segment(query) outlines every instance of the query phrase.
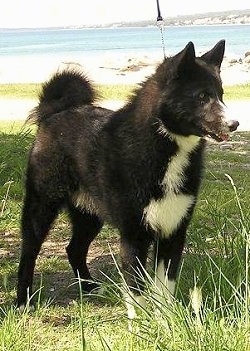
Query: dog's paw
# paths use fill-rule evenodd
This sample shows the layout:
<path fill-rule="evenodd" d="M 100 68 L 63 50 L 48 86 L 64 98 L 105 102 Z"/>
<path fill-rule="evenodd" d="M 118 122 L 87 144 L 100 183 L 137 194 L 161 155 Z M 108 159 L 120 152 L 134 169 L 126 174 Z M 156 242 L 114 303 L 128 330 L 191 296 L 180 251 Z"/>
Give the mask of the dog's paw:
<path fill-rule="evenodd" d="M 91 281 L 84 281 L 82 284 L 82 292 L 87 295 L 102 295 L 104 291 L 104 289 L 100 283 Z"/>
<path fill-rule="evenodd" d="M 30 313 L 34 312 L 35 308 L 34 305 L 30 304 L 22 304 L 17 307 L 17 311 L 21 314 L 26 313 Z"/>

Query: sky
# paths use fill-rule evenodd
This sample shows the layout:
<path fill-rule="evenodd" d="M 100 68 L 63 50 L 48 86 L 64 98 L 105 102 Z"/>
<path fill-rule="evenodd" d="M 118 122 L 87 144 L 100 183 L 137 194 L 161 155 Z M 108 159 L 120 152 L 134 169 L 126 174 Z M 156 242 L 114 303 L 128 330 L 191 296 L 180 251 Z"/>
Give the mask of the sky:
<path fill-rule="evenodd" d="M 46 27 L 67 26 L 71 26 L 101 24 L 124 21 L 145 20 L 155 20 L 157 16 L 156 4 L 156 0 L 0 0 L 0 28 Z M 250 5 L 249 0 L 240 0 L 236 1 L 224 0 L 211 0 L 207 1 L 187 0 L 159 0 L 160 4 L 161 12 L 163 18 L 179 15 L 232 10 L 250 9 Z"/>

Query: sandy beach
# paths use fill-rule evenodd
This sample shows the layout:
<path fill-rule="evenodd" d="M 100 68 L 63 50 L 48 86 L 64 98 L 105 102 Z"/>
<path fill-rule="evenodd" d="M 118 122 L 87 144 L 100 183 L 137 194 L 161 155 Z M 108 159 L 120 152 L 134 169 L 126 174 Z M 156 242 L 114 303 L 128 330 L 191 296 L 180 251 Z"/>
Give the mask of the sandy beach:
<path fill-rule="evenodd" d="M 105 55 L 93 60 L 64 60 L 39 58 L 34 61 L 14 58 L 12 60 L 0 59 L 0 83 L 23 83 L 42 82 L 48 79 L 56 71 L 71 66 L 76 66 L 83 70 L 95 83 L 110 84 L 134 84 L 139 83 L 154 72 L 156 67 L 162 58 L 158 57 L 140 56 L 135 56 L 127 55 L 121 57 L 115 56 L 110 57 Z M 250 82 L 250 55 L 245 58 L 225 58 L 222 65 L 221 74 L 224 87 L 225 86 Z M 31 109 L 35 107 L 37 103 L 37 99 L 22 99 L 0 98 L 0 120 L 25 120 Z M 249 116 L 250 106 L 250 91 L 249 93 L 249 100 L 241 101 L 225 101 L 227 108 L 227 114 L 229 119 L 236 119 L 240 121 L 240 126 L 239 130 L 250 130 L 250 120 Z M 122 106 L 124 101 L 100 101 L 101 105 L 115 110 Z"/>
<path fill-rule="evenodd" d="M 130 84 L 139 83 L 154 72 L 156 67 L 163 59 L 162 55 L 136 55 L 131 53 L 126 55 L 114 55 L 102 54 L 97 57 L 85 58 L 82 56 L 74 56 L 65 58 L 55 57 L 28 58 L 20 57 L 8 58 L 4 57 L 0 58 L 0 83 L 31 83 L 42 82 L 48 79 L 55 71 L 71 66 L 76 66 L 82 70 L 95 82 L 103 84 Z M 250 82 L 250 52 L 247 57 L 225 57 L 222 64 L 221 74 L 224 85 L 232 85 Z"/>

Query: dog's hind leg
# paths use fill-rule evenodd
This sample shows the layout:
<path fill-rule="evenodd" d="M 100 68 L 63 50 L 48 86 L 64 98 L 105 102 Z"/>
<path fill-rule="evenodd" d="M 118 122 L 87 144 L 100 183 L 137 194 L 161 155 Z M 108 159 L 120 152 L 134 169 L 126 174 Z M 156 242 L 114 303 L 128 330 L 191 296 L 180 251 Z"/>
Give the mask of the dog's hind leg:
<path fill-rule="evenodd" d="M 86 260 L 90 244 L 94 239 L 101 229 L 103 224 L 101 220 L 95 215 L 85 212 L 83 212 L 79 209 L 73 206 L 69 206 L 69 211 L 70 217 L 72 224 L 72 228 L 73 234 L 70 242 L 66 249 L 69 261 L 76 277 L 78 277 L 83 280 L 81 284 L 83 292 L 90 292 L 99 286 L 95 283 L 94 283 L 89 271 Z"/>
<path fill-rule="evenodd" d="M 32 297 L 32 288 L 34 271 L 36 259 L 52 223 L 56 217 L 61 206 L 61 202 L 49 200 L 34 194 L 28 191 L 25 198 L 22 216 L 22 242 L 21 255 L 18 272 L 17 297 L 17 304 L 19 307 L 23 307 L 27 304 L 28 299 Z"/>

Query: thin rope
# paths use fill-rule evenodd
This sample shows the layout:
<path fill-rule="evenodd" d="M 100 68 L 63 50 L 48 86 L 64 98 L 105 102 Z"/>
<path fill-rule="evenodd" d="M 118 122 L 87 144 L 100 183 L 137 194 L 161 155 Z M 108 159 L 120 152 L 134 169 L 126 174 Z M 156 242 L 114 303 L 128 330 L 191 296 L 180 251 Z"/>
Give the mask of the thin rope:
<path fill-rule="evenodd" d="M 163 35 L 164 29 L 164 23 L 163 18 L 162 18 L 160 9 L 159 0 L 156 0 L 157 4 L 157 26 L 159 27 L 161 34 L 161 39 L 163 52 L 164 58 L 166 58 L 166 54 L 164 38 L 164 33 Z"/>

